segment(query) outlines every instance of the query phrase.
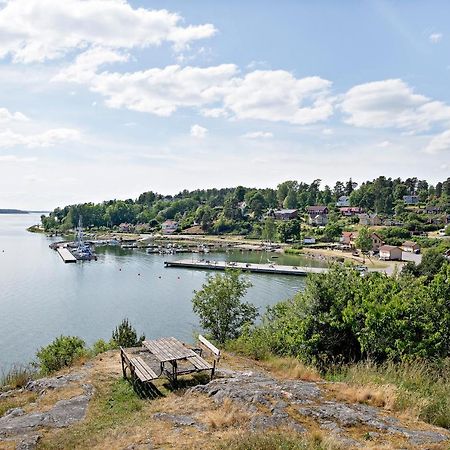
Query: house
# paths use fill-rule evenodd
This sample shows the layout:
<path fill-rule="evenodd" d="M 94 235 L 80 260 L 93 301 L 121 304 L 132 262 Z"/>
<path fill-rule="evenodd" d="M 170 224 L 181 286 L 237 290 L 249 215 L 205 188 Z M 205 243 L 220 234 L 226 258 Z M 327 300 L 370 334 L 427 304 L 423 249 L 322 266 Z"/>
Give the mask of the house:
<path fill-rule="evenodd" d="M 273 212 L 275 219 L 280 220 L 289 220 L 296 219 L 298 216 L 298 210 L 296 209 L 279 209 L 281 210 L 277 210 L 273 211 Z"/>
<path fill-rule="evenodd" d="M 360 225 L 367 226 L 378 226 L 382 224 L 382 221 L 380 217 L 376 214 L 370 214 L 364 213 L 362 214 L 358 214 L 359 222 Z"/>
<path fill-rule="evenodd" d="M 340 196 L 336 204 L 337 207 L 349 207 L 350 205 L 350 197 L 348 196 Z"/>
<path fill-rule="evenodd" d="M 362 208 L 358 207 L 340 207 L 339 210 L 342 215 L 347 217 L 351 217 L 361 213 L 363 212 Z"/>
<path fill-rule="evenodd" d="M 404 197 L 403 195 L 403 200 L 406 205 L 415 205 L 419 203 L 419 196 L 417 195 L 405 195 Z"/>
<path fill-rule="evenodd" d="M 133 232 L 135 228 L 134 225 L 127 223 L 121 223 L 119 226 L 119 231 L 122 232 L 126 233 Z"/>
<path fill-rule="evenodd" d="M 355 242 L 358 234 L 357 232 L 353 232 L 343 231 L 340 239 L 340 243 L 344 246 L 350 248 L 354 248 L 355 246 Z"/>
<path fill-rule="evenodd" d="M 416 253 L 420 253 L 420 249 L 421 249 L 420 245 L 412 241 L 405 241 L 401 246 L 402 250 L 406 252 Z"/>
<path fill-rule="evenodd" d="M 396 246 L 386 245 L 384 245 L 379 248 L 379 258 L 382 260 L 401 260 L 402 258 L 402 249 Z"/>
<path fill-rule="evenodd" d="M 303 242 L 305 244 L 314 244 L 316 243 L 316 239 L 313 237 L 304 237 Z"/>
<path fill-rule="evenodd" d="M 437 206 L 427 205 L 425 208 L 425 213 L 428 214 L 437 214 L 441 213 L 441 208 Z"/>
<path fill-rule="evenodd" d="M 326 225 L 328 221 L 328 208 L 325 206 L 321 206 L 315 205 L 317 206 L 311 206 L 307 207 L 307 212 L 309 217 L 308 220 L 309 224 L 314 225 Z"/>
<path fill-rule="evenodd" d="M 356 241 L 358 236 L 358 232 L 343 232 L 339 242 L 345 247 L 350 248 L 356 248 Z M 384 243 L 380 236 L 376 233 L 371 233 L 372 247 L 371 252 L 377 252 Z"/>
<path fill-rule="evenodd" d="M 172 234 L 177 231 L 178 227 L 178 222 L 171 220 L 167 220 L 161 224 L 163 234 Z"/>

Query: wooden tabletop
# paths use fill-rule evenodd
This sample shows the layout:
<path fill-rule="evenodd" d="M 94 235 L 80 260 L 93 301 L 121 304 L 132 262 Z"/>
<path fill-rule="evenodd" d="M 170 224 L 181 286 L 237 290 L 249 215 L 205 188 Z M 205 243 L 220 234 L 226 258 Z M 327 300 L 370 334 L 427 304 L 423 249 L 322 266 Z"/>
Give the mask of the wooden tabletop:
<path fill-rule="evenodd" d="M 160 362 L 164 362 L 180 360 L 198 356 L 194 351 L 184 345 L 180 341 L 173 337 L 163 338 L 155 340 L 144 340 L 143 344 Z"/>

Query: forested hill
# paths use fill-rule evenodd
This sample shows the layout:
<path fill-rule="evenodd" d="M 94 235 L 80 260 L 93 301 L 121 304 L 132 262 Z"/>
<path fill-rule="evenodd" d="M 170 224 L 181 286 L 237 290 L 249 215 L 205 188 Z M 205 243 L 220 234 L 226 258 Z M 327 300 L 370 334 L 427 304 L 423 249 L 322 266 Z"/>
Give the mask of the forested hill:
<path fill-rule="evenodd" d="M 136 199 L 105 201 L 99 204 L 87 203 L 56 208 L 50 215 L 42 218 L 42 223 L 46 229 L 56 228 L 69 229 L 76 225 L 81 214 L 84 225 L 90 227 L 114 227 L 124 223 L 135 224 L 144 224 L 151 228 L 157 228 L 164 220 L 171 219 L 178 221 L 180 230 L 199 223 L 206 232 L 232 232 L 248 234 L 252 231 L 252 223 L 259 222 L 260 218 L 271 208 L 289 208 L 304 211 L 306 207 L 314 205 L 326 205 L 334 209 L 338 200 L 343 196 L 348 196 L 350 205 L 361 207 L 367 212 L 373 212 L 389 216 L 402 214 L 405 208 L 404 195 L 417 195 L 417 200 L 423 205 L 436 205 L 444 212 L 450 213 L 450 178 L 433 185 L 424 180 L 413 178 L 403 180 L 399 178 L 393 179 L 381 176 L 371 181 L 367 181 L 359 185 L 351 180 L 345 182 L 339 181 L 332 187 L 326 185 L 322 187 L 321 180 L 317 179 L 310 184 L 293 180 L 280 183 L 276 189 L 268 188 L 258 189 L 239 186 L 235 188 L 210 189 L 189 191 L 185 190 L 174 196 L 165 196 L 151 191 L 143 193 Z"/>

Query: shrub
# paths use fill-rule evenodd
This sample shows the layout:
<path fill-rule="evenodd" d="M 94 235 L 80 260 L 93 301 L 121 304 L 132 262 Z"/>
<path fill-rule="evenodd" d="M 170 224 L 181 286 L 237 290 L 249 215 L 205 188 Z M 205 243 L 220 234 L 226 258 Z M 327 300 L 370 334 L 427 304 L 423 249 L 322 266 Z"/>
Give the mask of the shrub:
<path fill-rule="evenodd" d="M 86 354 L 85 342 L 81 338 L 74 336 L 60 336 L 54 340 L 51 344 L 41 348 L 36 355 L 39 361 L 39 366 L 42 372 L 46 374 L 56 371 L 64 367 L 71 366 L 76 359 Z"/>
<path fill-rule="evenodd" d="M 115 329 L 112 334 L 112 338 L 111 343 L 116 347 L 120 346 L 125 347 L 133 347 L 140 346 L 145 339 L 145 335 L 141 335 L 139 339 L 138 339 L 136 330 L 131 324 L 126 317 Z"/>
<path fill-rule="evenodd" d="M 245 331 L 235 343 L 236 347 L 255 357 L 263 358 L 270 352 L 280 356 L 292 356 L 325 368 L 331 363 L 354 362 L 368 358 L 380 362 L 390 359 L 400 361 L 409 358 L 442 358 L 450 355 L 450 264 L 445 263 L 439 272 L 428 283 L 424 283 L 426 277 L 415 278 L 408 275 L 389 276 L 378 273 L 369 273 L 363 277 L 353 268 L 335 266 L 326 274 L 309 275 L 304 292 L 298 294 L 294 299 L 282 302 L 268 309 L 260 324 Z"/>
<path fill-rule="evenodd" d="M 103 353 L 115 347 L 114 346 L 114 345 L 103 340 L 104 339 L 99 339 L 93 344 L 92 349 L 92 354 L 95 356 L 101 353 Z"/>

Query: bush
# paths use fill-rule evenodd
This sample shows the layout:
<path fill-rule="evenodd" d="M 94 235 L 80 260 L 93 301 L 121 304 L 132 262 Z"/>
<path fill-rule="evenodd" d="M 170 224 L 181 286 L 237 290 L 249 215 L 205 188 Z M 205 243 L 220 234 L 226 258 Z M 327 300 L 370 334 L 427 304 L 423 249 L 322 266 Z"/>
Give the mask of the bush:
<path fill-rule="evenodd" d="M 143 335 L 138 339 L 136 330 L 131 324 L 126 317 L 115 329 L 112 334 L 112 345 L 116 347 L 132 347 L 141 346 L 143 341 L 145 340 L 145 335 Z"/>
<path fill-rule="evenodd" d="M 399 361 L 411 358 L 446 358 L 450 353 L 450 264 L 446 263 L 428 283 L 424 283 L 425 277 L 416 278 L 406 275 L 389 276 L 378 273 L 369 273 L 363 277 L 353 268 L 335 266 L 329 273 L 308 276 L 306 290 L 292 299 L 278 304 L 268 309 L 260 324 L 246 331 L 235 343 L 236 347 L 255 357 L 263 358 L 269 353 L 284 356 L 297 357 L 308 363 L 315 364 L 324 370 L 330 363 L 354 362 L 368 358 L 380 362 L 390 359 Z"/>
<path fill-rule="evenodd" d="M 111 342 L 107 342 L 102 339 L 99 339 L 93 344 L 91 352 L 92 352 L 93 356 L 95 356 L 101 353 L 103 353 L 115 347 Z"/>
<path fill-rule="evenodd" d="M 71 366 L 76 359 L 87 354 L 86 353 L 85 342 L 77 336 L 60 336 L 54 340 L 51 344 L 41 348 L 36 355 L 39 361 L 39 367 L 44 374 L 48 374 L 58 370 L 64 367 Z"/>

